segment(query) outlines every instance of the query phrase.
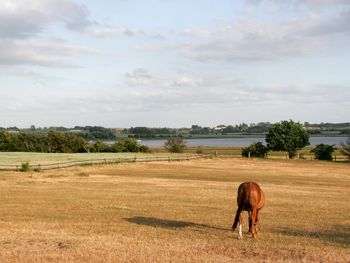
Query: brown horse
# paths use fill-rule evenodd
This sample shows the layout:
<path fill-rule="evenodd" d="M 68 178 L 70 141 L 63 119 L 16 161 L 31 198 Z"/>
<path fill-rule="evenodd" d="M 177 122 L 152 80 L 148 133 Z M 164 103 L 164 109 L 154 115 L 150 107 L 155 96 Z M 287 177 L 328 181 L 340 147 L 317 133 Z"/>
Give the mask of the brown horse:
<path fill-rule="evenodd" d="M 245 182 L 240 185 L 238 189 L 237 198 L 237 203 L 238 207 L 234 222 L 232 226 L 232 230 L 235 231 L 235 230 L 239 221 L 239 231 L 238 238 L 242 240 L 242 215 L 244 211 L 248 211 L 249 217 L 249 232 L 251 232 L 254 239 L 259 229 L 258 225 L 259 223 L 259 216 L 258 218 L 259 210 L 265 205 L 265 198 L 264 194 L 257 183 L 253 182 Z"/>

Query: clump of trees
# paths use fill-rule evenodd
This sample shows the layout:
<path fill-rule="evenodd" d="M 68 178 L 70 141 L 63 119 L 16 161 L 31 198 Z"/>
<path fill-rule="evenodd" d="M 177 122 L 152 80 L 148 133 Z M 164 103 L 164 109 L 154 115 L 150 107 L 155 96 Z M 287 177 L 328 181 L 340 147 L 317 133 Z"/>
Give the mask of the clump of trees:
<path fill-rule="evenodd" d="M 272 125 L 267 134 L 266 135 L 266 139 L 267 146 L 270 150 L 279 151 L 284 151 L 288 152 L 289 158 L 293 158 L 296 156 L 296 152 L 301 149 L 310 144 L 309 141 L 309 135 L 302 125 L 302 124 L 291 120 L 289 121 L 283 121 L 279 123 Z"/>
<path fill-rule="evenodd" d="M 172 137 L 167 140 L 168 141 L 164 144 L 164 148 L 168 151 L 172 153 L 183 153 L 187 146 L 185 142 L 182 137 Z"/>
<path fill-rule="evenodd" d="M 255 142 L 253 143 L 247 147 L 243 148 L 242 152 L 242 156 L 247 157 L 251 157 L 264 158 L 268 152 L 270 150 L 261 142 Z"/>
<path fill-rule="evenodd" d="M 332 161 L 333 159 L 333 155 L 332 155 L 335 150 L 334 145 L 320 144 L 311 150 L 312 153 L 314 153 L 316 159 L 321 160 L 325 160 Z"/>
<path fill-rule="evenodd" d="M 37 152 L 60 153 L 71 153 L 94 152 L 150 152 L 150 150 L 147 146 L 139 144 L 136 140 L 130 138 L 126 139 L 119 139 L 114 145 L 108 145 L 99 140 L 93 143 L 89 143 L 81 137 L 77 135 L 69 133 L 64 133 L 59 131 L 51 130 L 47 134 L 35 133 L 26 133 L 22 132 L 18 133 L 10 133 L 6 131 L 0 131 L 0 151 L 5 152 Z"/>
<path fill-rule="evenodd" d="M 341 152 L 345 155 L 350 159 L 350 135 L 345 143 L 342 143 Z"/>

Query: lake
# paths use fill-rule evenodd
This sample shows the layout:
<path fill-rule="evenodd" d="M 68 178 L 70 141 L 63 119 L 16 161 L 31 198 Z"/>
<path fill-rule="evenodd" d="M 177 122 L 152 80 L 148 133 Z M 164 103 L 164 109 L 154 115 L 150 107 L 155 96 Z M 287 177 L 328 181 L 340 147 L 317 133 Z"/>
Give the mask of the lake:
<path fill-rule="evenodd" d="M 243 146 L 245 147 L 249 145 L 254 142 L 261 142 L 265 143 L 265 138 L 208 138 L 206 139 L 186 139 L 185 141 L 188 146 L 205 146 L 214 147 L 237 146 Z M 310 144 L 313 146 L 323 143 L 323 144 L 336 145 L 341 145 L 341 142 L 346 142 L 348 137 L 310 137 Z M 153 147 L 162 147 L 167 140 L 142 140 L 141 143 L 148 146 Z"/>

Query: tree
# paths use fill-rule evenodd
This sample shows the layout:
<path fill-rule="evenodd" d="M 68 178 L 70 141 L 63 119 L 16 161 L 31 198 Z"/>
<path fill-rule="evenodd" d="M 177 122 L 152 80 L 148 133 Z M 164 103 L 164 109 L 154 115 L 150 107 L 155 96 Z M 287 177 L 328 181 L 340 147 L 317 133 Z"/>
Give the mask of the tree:
<path fill-rule="evenodd" d="M 182 137 L 172 137 L 167 140 L 168 141 L 164 144 L 164 148 L 168 151 L 172 153 L 182 153 L 185 149 L 187 146 Z"/>
<path fill-rule="evenodd" d="M 65 148 L 64 152 L 69 153 L 76 153 L 87 152 L 88 150 L 86 141 L 81 137 L 71 134 L 67 134 L 65 140 Z"/>
<path fill-rule="evenodd" d="M 342 146 L 341 151 L 344 155 L 346 155 L 350 160 L 350 135 L 345 143 L 341 143 Z"/>
<path fill-rule="evenodd" d="M 97 153 L 102 152 L 107 152 L 109 148 L 109 146 L 101 141 L 102 140 L 97 140 L 92 146 L 92 151 Z"/>
<path fill-rule="evenodd" d="M 267 152 L 268 152 L 268 147 L 267 147 L 261 142 L 255 142 L 253 143 L 247 147 L 243 148 L 242 152 L 242 156 L 247 157 L 254 157 L 263 158 L 265 157 Z M 250 156 L 249 154 L 250 152 Z"/>
<path fill-rule="evenodd" d="M 6 131 L 1 131 L 0 134 L 0 151 L 7 152 L 11 151 L 15 151 L 14 142 L 14 136 L 8 132 Z"/>
<path fill-rule="evenodd" d="M 65 141 L 65 137 L 64 133 L 52 130 L 50 130 L 46 136 L 46 141 L 48 149 L 48 152 L 53 153 L 63 153 L 64 151 Z"/>
<path fill-rule="evenodd" d="M 333 160 L 333 156 L 332 155 L 335 150 L 333 145 L 320 144 L 310 151 L 315 154 L 316 159 L 321 160 L 327 160 L 331 161 Z"/>
<path fill-rule="evenodd" d="M 272 125 L 267 134 L 266 135 L 266 139 L 267 146 L 270 150 L 279 151 L 284 151 L 288 152 L 290 158 L 294 158 L 297 151 L 310 144 L 309 141 L 309 135 L 300 123 L 291 121 L 283 121 L 279 123 Z"/>

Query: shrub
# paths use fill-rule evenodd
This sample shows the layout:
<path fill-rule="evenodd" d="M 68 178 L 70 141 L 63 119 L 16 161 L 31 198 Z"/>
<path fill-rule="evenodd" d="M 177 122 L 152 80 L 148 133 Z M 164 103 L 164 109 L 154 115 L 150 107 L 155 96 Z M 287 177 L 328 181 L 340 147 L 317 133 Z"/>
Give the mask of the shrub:
<path fill-rule="evenodd" d="M 27 172 L 31 170 L 31 168 L 29 162 L 24 162 L 26 163 L 22 163 L 21 166 L 20 171 L 23 172 Z"/>
<path fill-rule="evenodd" d="M 197 154 L 204 154 L 204 151 L 202 147 L 200 145 L 198 148 L 197 146 L 196 153 Z"/>
<path fill-rule="evenodd" d="M 346 155 L 350 160 L 350 135 L 345 143 L 341 143 L 342 146 L 341 151 L 344 155 Z"/>
<path fill-rule="evenodd" d="M 264 158 L 268 151 L 268 148 L 260 142 L 255 142 L 253 143 L 247 147 L 243 148 L 242 152 L 242 156 L 247 157 L 249 157 L 249 152 L 250 154 L 250 156 L 253 157 Z"/>
<path fill-rule="evenodd" d="M 134 139 L 132 138 L 125 138 L 123 139 L 119 139 L 116 143 L 111 146 L 111 151 L 114 152 L 145 152 L 143 153 L 151 152 L 148 146 L 140 144 Z"/>
<path fill-rule="evenodd" d="M 332 156 L 332 155 L 335 150 L 333 145 L 320 144 L 318 145 L 310 151 L 313 153 L 314 153 L 316 159 L 321 160 L 327 160 L 331 161 L 333 157 Z"/>
<path fill-rule="evenodd" d="M 84 172 L 81 172 L 77 174 L 77 176 L 84 177 L 89 177 L 89 174 Z"/>
<path fill-rule="evenodd" d="M 187 146 L 182 137 L 172 137 L 167 140 L 168 141 L 164 144 L 164 148 L 168 151 L 172 153 L 181 153 L 185 150 Z"/>

